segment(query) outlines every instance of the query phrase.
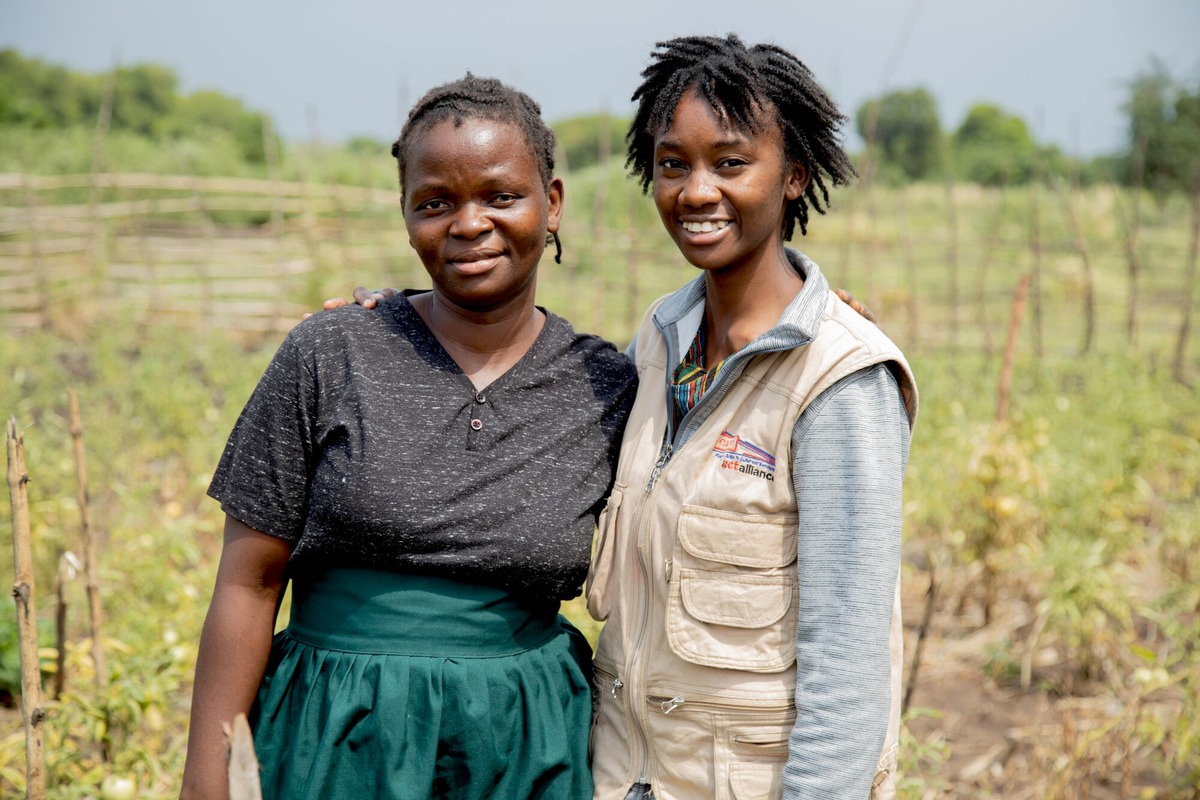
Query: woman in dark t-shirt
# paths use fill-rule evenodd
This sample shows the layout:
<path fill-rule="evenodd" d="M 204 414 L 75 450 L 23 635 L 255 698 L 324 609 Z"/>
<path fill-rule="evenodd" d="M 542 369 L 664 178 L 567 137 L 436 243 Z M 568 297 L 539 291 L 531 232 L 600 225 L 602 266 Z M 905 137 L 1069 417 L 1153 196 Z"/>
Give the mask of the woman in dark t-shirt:
<path fill-rule="evenodd" d="M 264 798 L 568 798 L 591 796 L 587 751 L 591 704 L 589 647 L 557 612 L 560 599 L 576 595 L 585 576 L 596 515 L 608 491 L 636 380 L 631 364 L 606 341 L 575 333 L 567 322 L 535 305 L 536 268 L 546 243 L 557 241 L 564 186 L 553 174 L 553 137 L 530 98 L 497 82 L 470 76 L 432 90 L 414 107 L 395 146 L 407 232 L 433 281 L 433 291 L 393 296 L 375 313 L 353 306 L 316 315 L 289 333 L 235 425 L 209 490 L 226 512 L 225 545 L 198 658 L 183 798 L 226 796 L 220 723 L 249 712 L 262 771 Z M 287 578 L 294 583 L 289 627 L 271 641 L 276 609 Z"/>

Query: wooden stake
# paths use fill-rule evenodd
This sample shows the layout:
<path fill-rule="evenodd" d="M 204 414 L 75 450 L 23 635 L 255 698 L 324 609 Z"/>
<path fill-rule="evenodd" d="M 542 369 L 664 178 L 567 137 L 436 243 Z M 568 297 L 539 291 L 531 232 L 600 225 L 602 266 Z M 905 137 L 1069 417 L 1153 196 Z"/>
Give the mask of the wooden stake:
<path fill-rule="evenodd" d="M 45 785 L 42 722 L 45 716 L 42 700 L 36 619 L 34 574 L 33 570 L 28 496 L 26 487 L 29 480 L 25 465 L 23 439 L 18 433 L 15 418 L 9 418 L 7 429 L 8 483 L 12 509 L 15 582 L 13 588 L 17 616 L 21 673 L 21 714 L 26 733 L 26 800 L 45 800 Z"/>
<path fill-rule="evenodd" d="M 95 671 L 95 682 L 98 687 L 106 686 L 108 678 L 102 641 L 102 608 L 100 596 L 98 574 L 98 550 L 93 532 L 91 528 L 87 484 L 86 460 L 82 437 L 82 426 L 77 397 L 73 389 L 68 389 L 70 413 L 70 432 L 72 436 L 77 478 L 77 500 L 81 517 L 81 531 L 92 643 L 92 655 Z"/>
<path fill-rule="evenodd" d="M 958 243 L 959 235 L 954 178 L 948 176 L 945 184 L 948 231 L 947 258 L 948 281 L 950 296 L 949 304 L 950 320 L 951 354 L 957 354 L 959 345 L 959 252 Z"/>
<path fill-rule="evenodd" d="M 1079 191 L 1074 177 L 1070 185 L 1065 189 L 1060 188 L 1055 180 L 1054 186 L 1059 189 L 1062 196 L 1067 218 L 1074 242 L 1076 251 L 1082 260 L 1083 274 L 1085 325 L 1084 337 L 1080 347 L 1079 356 L 1085 356 L 1090 353 L 1095 337 L 1096 322 L 1095 299 L 1095 283 L 1094 272 L 1083 229 L 1071 197 Z"/>
<path fill-rule="evenodd" d="M 66 674 L 65 663 L 65 655 L 67 634 L 68 604 L 66 592 L 66 587 L 71 578 L 71 569 L 65 553 L 59 557 L 56 581 L 56 598 L 57 602 L 55 622 L 56 669 L 53 681 L 53 699 L 60 700 L 65 687 Z"/>
<path fill-rule="evenodd" d="M 1184 309 L 1174 352 L 1172 372 L 1175 380 L 1181 383 L 1185 381 L 1184 369 L 1186 348 L 1190 339 L 1198 261 L 1200 261 L 1200 168 L 1196 174 L 1195 190 L 1192 200 L 1193 219 L 1191 229 L 1191 239 L 1185 276 L 1183 294 Z"/>
<path fill-rule="evenodd" d="M 30 253 L 30 268 L 37 277 L 39 299 L 41 307 L 38 312 L 40 326 L 44 329 L 48 329 L 52 322 L 50 310 L 53 305 L 48 277 L 42 258 L 41 247 L 39 203 L 34 182 L 29 176 L 22 176 L 25 187 Z"/>
<path fill-rule="evenodd" d="M 999 385 L 996 418 L 997 423 L 1006 421 L 1008 414 L 1009 398 L 1017 338 L 1024 306 L 1031 279 L 1030 274 L 1025 273 L 1020 278 L 1013 303 L 1011 319 L 1005 348 Z"/>
<path fill-rule="evenodd" d="M 987 312 L 987 286 L 990 268 L 992 264 L 994 252 L 1000 241 L 1006 208 L 1006 202 L 1009 178 L 1008 171 L 1002 172 L 1002 178 L 999 190 L 999 200 L 995 216 L 991 223 L 989 231 L 984 241 L 984 248 L 979 267 L 977 294 L 977 323 L 983 335 L 983 345 L 985 358 L 990 361 L 993 351 L 992 331 Z"/>
<path fill-rule="evenodd" d="M 929 583 L 925 598 L 925 605 L 923 617 L 917 632 L 917 639 L 910 665 L 906 687 L 903 697 L 901 711 L 902 716 L 909 709 L 911 699 L 917 683 L 917 678 L 923 647 L 932 619 L 933 612 L 937 598 L 937 589 L 936 562 L 931 554 L 927 556 L 928 561 Z"/>
<path fill-rule="evenodd" d="M 1033 259 L 1031 285 L 1033 298 L 1032 303 L 1034 347 L 1036 357 L 1040 365 L 1043 354 L 1043 323 L 1041 285 L 1043 246 L 1041 227 L 1038 190 L 1040 175 L 1035 175 L 1030 182 L 1030 246 Z"/>
<path fill-rule="evenodd" d="M 909 224 L 907 209 L 908 186 L 898 189 L 900 222 L 903 230 L 904 246 L 906 261 L 908 285 L 906 308 L 907 314 L 907 338 L 906 347 L 916 348 L 919 336 L 918 297 L 918 267 L 911 228 Z"/>
<path fill-rule="evenodd" d="M 230 800 L 262 800 L 259 766 L 253 746 L 253 738 L 245 714 L 239 713 L 235 718 L 232 725 L 222 725 L 229 739 L 230 753 L 228 772 Z"/>

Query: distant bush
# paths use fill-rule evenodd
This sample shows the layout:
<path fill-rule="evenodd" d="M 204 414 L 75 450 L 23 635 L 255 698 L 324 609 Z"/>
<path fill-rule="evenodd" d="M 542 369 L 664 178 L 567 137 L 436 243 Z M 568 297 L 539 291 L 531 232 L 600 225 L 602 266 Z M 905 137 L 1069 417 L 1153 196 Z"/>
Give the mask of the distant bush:
<path fill-rule="evenodd" d="M 624 138 L 630 119 L 604 114 L 567 118 L 551 125 L 558 139 L 560 163 L 558 169 L 578 170 L 597 164 L 601 159 L 601 152 L 608 158 L 614 158 L 623 163 L 625 159 L 625 147 Z"/>
<path fill-rule="evenodd" d="M 170 144 L 191 138 L 227 140 L 240 160 L 253 165 L 265 163 L 264 121 L 262 113 L 246 107 L 240 100 L 214 90 L 201 90 L 189 95 L 179 95 L 177 74 L 168 67 L 154 64 L 141 64 L 118 68 L 108 74 L 88 74 L 20 55 L 15 49 L 0 50 L 0 131 L 37 131 L 57 138 L 58 131 L 80 129 L 95 131 L 108 95 L 108 129 L 111 135 L 129 134 Z M 36 171 L 63 172 L 37 157 L 32 162 Z M 90 160 L 92 148 L 88 139 L 79 156 Z"/>
<path fill-rule="evenodd" d="M 886 175 L 906 181 L 935 177 L 941 172 L 943 141 L 936 101 L 932 94 L 922 86 L 910 90 L 894 91 L 861 104 L 855 116 L 855 124 L 860 135 L 871 145 L 877 145 Z"/>

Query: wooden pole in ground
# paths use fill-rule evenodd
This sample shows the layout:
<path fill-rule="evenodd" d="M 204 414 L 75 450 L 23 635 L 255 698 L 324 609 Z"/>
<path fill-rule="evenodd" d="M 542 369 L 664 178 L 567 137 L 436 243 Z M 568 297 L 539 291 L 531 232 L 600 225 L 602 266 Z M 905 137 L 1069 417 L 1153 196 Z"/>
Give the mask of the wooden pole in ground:
<path fill-rule="evenodd" d="M 92 265 L 97 272 L 102 262 L 101 253 L 104 236 L 104 224 L 97 212 L 97 207 L 101 200 L 98 180 L 100 175 L 107 170 L 106 146 L 113 110 L 116 84 L 120 67 L 119 52 L 114 54 L 113 64 L 105 79 L 93 140 L 91 165 L 89 174 L 88 215 L 90 226 Z"/>
<path fill-rule="evenodd" d="M 24 184 L 28 224 L 29 256 L 30 260 L 29 267 L 37 277 L 39 304 L 39 324 L 44 329 L 51 327 L 52 319 L 50 311 L 53 305 L 50 286 L 42 256 L 41 247 L 39 203 L 37 192 L 37 177 L 25 174 L 22 179 Z"/>
<path fill-rule="evenodd" d="M 1030 247 L 1032 258 L 1031 286 L 1032 292 L 1032 329 L 1035 355 L 1040 365 L 1043 354 L 1043 321 L 1041 297 L 1041 277 L 1044 245 L 1042 239 L 1038 187 L 1039 175 L 1030 180 L 1029 227 Z"/>
<path fill-rule="evenodd" d="M 235 718 L 232 725 L 223 726 L 229 741 L 230 754 L 228 772 L 230 800 L 262 800 L 259 766 L 253 746 L 253 738 L 245 714 L 239 713 Z"/>
<path fill-rule="evenodd" d="M 57 603 L 55 621 L 56 669 L 53 682 L 53 698 L 58 701 L 64 692 L 66 679 L 65 656 L 67 634 L 68 606 L 66 588 L 71 576 L 71 572 L 66 552 L 59 557 L 56 581 L 56 597 Z"/>
<path fill-rule="evenodd" d="M 21 712 L 26 734 L 26 800 L 45 800 L 45 785 L 42 722 L 46 716 L 42 702 L 36 619 L 34 578 L 30 537 L 30 522 L 27 490 L 28 476 L 25 465 L 23 439 L 18 433 L 15 419 L 10 417 L 7 428 L 8 483 L 12 510 L 15 583 L 12 591 L 16 604 L 21 672 Z"/>
<path fill-rule="evenodd" d="M 1146 136 L 1140 136 L 1134 146 L 1130 194 L 1131 208 L 1127 218 L 1119 187 L 1114 187 L 1115 203 L 1122 226 L 1124 246 L 1128 265 L 1129 293 L 1126 330 L 1128 339 L 1136 352 L 1138 340 L 1140 278 L 1142 266 L 1138 253 L 1138 239 L 1140 228 L 1140 200 L 1145 166 Z"/>
<path fill-rule="evenodd" d="M 924 614 L 918 629 L 914 651 L 910 664 L 908 677 L 902 701 L 901 714 L 907 713 L 917 684 L 917 677 L 924 644 L 932 619 L 933 612 L 937 599 L 937 587 L 936 562 L 932 554 L 926 554 L 929 577 L 929 585 L 926 592 Z"/>
<path fill-rule="evenodd" d="M 1031 280 L 1030 274 L 1026 273 L 1021 276 L 1016 291 L 1013 303 L 1010 324 L 1004 354 L 999 384 L 996 417 L 996 422 L 1003 422 L 1007 419 L 1009 407 L 1009 398 L 1017 338 L 1027 294 Z"/>
<path fill-rule="evenodd" d="M 607 296 L 604 266 L 607 262 L 611 243 L 615 237 L 615 227 L 608 208 L 609 200 L 609 190 L 606 166 L 611 154 L 611 118 L 606 108 L 602 116 L 598 132 L 597 149 L 598 178 L 593 196 L 592 221 L 593 254 L 591 299 L 588 308 L 593 313 L 588 330 L 605 331 Z"/>
<path fill-rule="evenodd" d="M 950 319 L 951 354 L 957 354 L 959 346 L 959 313 L 960 309 L 959 290 L 959 231 L 954 178 L 948 177 L 945 183 L 948 231 L 947 256 L 947 277 L 950 295 L 949 303 Z"/>
<path fill-rule="evenodd" d="M 906 348 L 917 348 L 919 336 L 918 295 L 918 268 L 912 232 L 907 213 L 907 202 L 908 186 L 898 189 L 900 221 L 903 230 L 904 248 L 906 260 L 908 287 L 906 307 L 907 315 L 907 337 Z"/>
<path fill-rule="evenodd" d="M 1076 253 L 1081 257 L 1084 299 L 1085 329 L 1079 352 L 1080 357 L 1090 354 L 1094 342 L 1096 326 L 1095 293 L 1095 277 L 1085 236 L 1073 198 L 1079 192 L 1077 178 L 1073 175 L 1069 186 L 1063 189 L 1056 180 L 1052 180 L 1055 187 L 1061 193 L 1068 223 L 1073 237 Z"/>
<path fill-rule="evenodd" d="M 98 568 L 98 549 L 90 522 L 90 510 L 88 496 L 86 460 L 82 436 L 82 426 L 77 397 L 73 389 L 68 389 L 70 413 L 70 432 L 72 436 L 77 478 L 77 502 L 80 512 L 85 575 L 92 643 L 91 653 L 95 670 L 95 681 L 98 688 L 106 685 L 108 680 L 102 636 L 102 608 L 99 589 Z"/>
<path fill-rule="evenodd" d="M 1006 201 L 1009 179 L 1008 171 L 1004 170 L 999 191 L 1000 199 L 988 233 L 984 241 L 984 251 L 980 262 L 977 292 L 977 323 L 982 333 L 985 358 L 990 361 L 993 354 L 992 332 L 987 311 L 988 302 L 987 289 L 989 273 L 995 251 L 1000 241 L 1006 208 Z"/>
<path fill-rule="evenodd" d="M 1186 350 L 1191 333 L 1191 329 L 1198 261 L 1200 261 L 1200 170 L 1198 168 L 1192 204 L 1193 217 L 1191 229 L 1191 239 L 1183 290 L 1184 309 L 1174 352 L 1172 373 L 1175 380 L 1181 383 L 1185 381 L 1184 367 Z"/>

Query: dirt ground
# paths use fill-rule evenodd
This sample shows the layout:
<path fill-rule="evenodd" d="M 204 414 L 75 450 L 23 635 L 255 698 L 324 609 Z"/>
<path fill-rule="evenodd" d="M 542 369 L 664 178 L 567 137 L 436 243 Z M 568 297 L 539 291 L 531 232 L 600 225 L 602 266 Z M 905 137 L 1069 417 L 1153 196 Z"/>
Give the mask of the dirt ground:
<path fill-rule="evenodd" d="M 1166 787 L 1143 751 L 1121 747 L 1114 753 L 1103 744 L 1084 747 L 1090 741 L 1110 741 L 1099 737 L 1121 709 L 1119 702 L 1104 686 L 1077 684 L 1069 696 L 1057 691 L 1063 672 L 1070 669 L 1052 649 L 1039 653 L 1033 660 L 1029 688 L 1022 688 L 1019 675 L 995 677 L 997 653 L 1020 653 L 1032 616 L 1027 607 L 1013 601 L 1001 608 L 992 624 L 984 626 L 981 610 L 955 596 L 954 589 L 940 588 L 922 650 L 909 708 L 933 711 L 910 719 L 907 727 L 920 743 L 918 747 L 946 757 L 939 767 L 932 759 L 922 771 L 926 800 L 949 798 L 1060 798 L 1064 799 L 1157 798 Z M 924 612 L 929 578 L 925 572 L 907 570 L 901 591 L 906 629 L 906 679 Z"/>

